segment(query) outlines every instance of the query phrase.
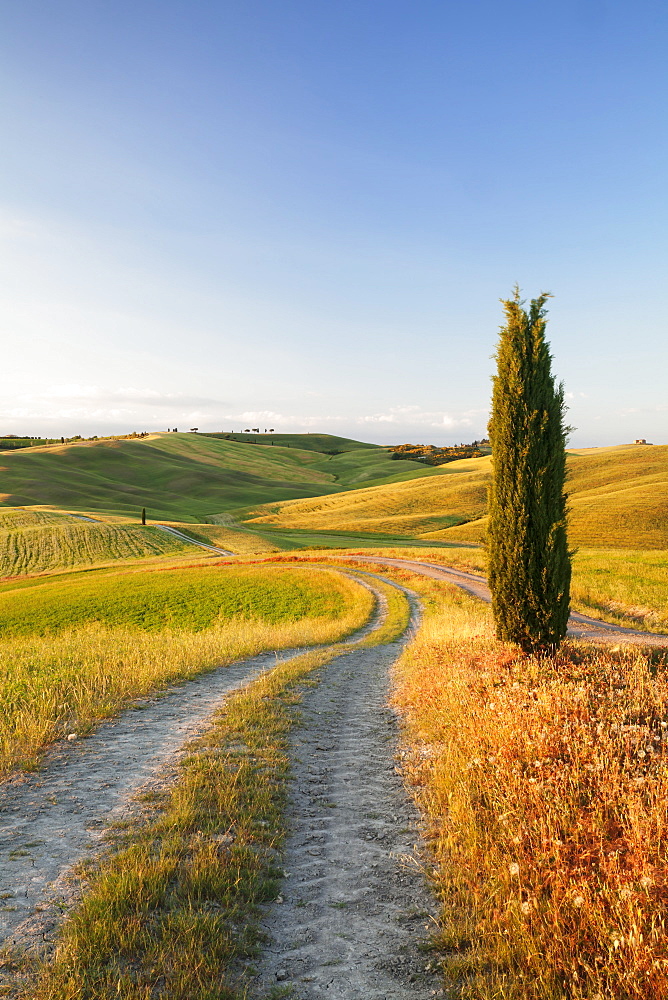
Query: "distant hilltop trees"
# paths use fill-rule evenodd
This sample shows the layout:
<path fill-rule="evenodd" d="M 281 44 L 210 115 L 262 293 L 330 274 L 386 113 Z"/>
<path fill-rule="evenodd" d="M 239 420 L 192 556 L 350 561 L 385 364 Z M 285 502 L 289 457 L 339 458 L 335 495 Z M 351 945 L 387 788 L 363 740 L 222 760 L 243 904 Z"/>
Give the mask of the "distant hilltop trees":
<path fill-rule="evenodd" d="M 396 460 L 408 460 L 421 462 L 425 464 L 435 466 L 462 459 L 480 457 L 489 453 L 489 440 L 485 439 L 476 440 L 469 444 L 463 444 L 440 448 L 432 445 L 414 444 L 403 444 L 391 448 L 392 458 Z"/>
<path fill-rule="evenodd" d="M 149 432 L 145 431 L 139 432 L 135 431 L 129 434 L 119 435 L 93 436 L 85 438 L 80 435 L 42 438 L 34 436 L 23 436 L 12 434 L 0 436 L 0 451 L 4 451 L 57 444 L 63 445 L 69 443 L 84 441 L 113 440 L 140 439 L 148 436 Z"/>

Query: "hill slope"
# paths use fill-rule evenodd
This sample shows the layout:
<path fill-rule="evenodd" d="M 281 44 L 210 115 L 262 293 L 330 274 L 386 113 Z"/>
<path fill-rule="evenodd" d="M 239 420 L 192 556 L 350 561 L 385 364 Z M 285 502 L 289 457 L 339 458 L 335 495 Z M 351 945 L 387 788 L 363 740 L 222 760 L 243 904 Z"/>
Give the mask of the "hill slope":
<path fill-rule="evenodd" d="M 324 531 L 360 531 L 405 534 L 422 539 L 480 541 L 484 535 L 487 484 L 491 473 L 491 458 L 485 457 L 454 462 L 431 471 L 437 474 L 388 483 L 332 496 L 265 505 L 246 511 L 244 523 L 286 529 L 314 529 Z M 668 548 L 668 446 L 627 446 L 569 452 L 570 541 L 575 545 Z"/>
<path fill-rule="evenodd" d="M 154 528 L 137 525 L 114 525 L 88 522 L 65 515 L 42 511 L 0 510 L 0 577 L 9 577 L 126 560 L 187 553 L 191 547 L 176 538 Z"/>
<path fill-rule="evenodd" d="M 163 434 L 137 440 L 106 440 L 2 452 L 0 479 L 1 501 L 8 506 L 47 505 L 66 509 L 132 515 L 145 506 L 150 518 L 201 521 L 212 515 L 242 506 L 297 497 L 310 497 L 345 490 L 351 485 L 394 476 L 397 465 L 385 448 L 325 435 L 282 435 L 283 445 L 264 446 L 196 434 Z M 427 470 L 419 464 L 406 462 L 418 476 Z M 326 451 L 314 450 L 315 443 Z"/>

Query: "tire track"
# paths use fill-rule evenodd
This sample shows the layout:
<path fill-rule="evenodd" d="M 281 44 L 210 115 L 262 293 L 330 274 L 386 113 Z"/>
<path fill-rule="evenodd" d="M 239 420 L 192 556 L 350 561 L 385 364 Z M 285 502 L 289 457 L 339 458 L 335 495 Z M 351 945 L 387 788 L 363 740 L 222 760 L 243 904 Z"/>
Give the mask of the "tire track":
<path fill-rule="evenodd" d="M 227 696 L 281 662 L 318 647 L 299 649 L 272 651 L 206 672 L 140 701 L 114 719 L 100 725 L 89 737 L 61 742 L 45 754 L 41 769 L 34 774 L 16 773 L 0 785 L 0 947 L 48 953 L 53 944 L 55 933 L 66 912 L 79 900 L 83 881 L 71 871 L 76 863 L 95 856 L 102 849 L 107 828 L 126 819 L 138 811 L 137 795 L 165 786 L 176 779 L 178 763 L 192 740 L 207 730 L 212 714 L 223 704 Z M 369 622 L 347 641 L 355 642 L 380 624 L 381 595 L 358 577 L 355 581 L 376 593 L 377 607 Z"/>
<path fill-rule="evenodd" d="M 372 649 L 354 651 L 331 661 L 323 670 L 319 684 L 305 695 L 302 705 L 303 724 L 291 737 L 292 776 L 287 817 L 291 830 L 285 853 L 286 875 L 280 900 L 268 908 L 262 924 L 270 942 L 251 993 L 260 999 L 285 986 L 300 1000 L 315 1000 L 324 996 L 349 1000 L 421 1000 L 438 994 L 425 952 L 437 905 L 421 875 L 419 857 L 419 817 L 394 763 L 399 741 L 396 717 L 388 707 L 390 670 L 410 636 Z"/>
<path fill-rule="evenodd" d="M 668 635 L 645 632 L 641 630 L 611 624 L 576 612 L 570 612 L 568 634 L 571 638 L 600 643 L 624 643 L 649 646 L 668 646 Z M 391 565 L 405 568 L 422 575 L 437 579 L 445 579 L 486 603 L 491 603 L 491 595 L 486 579 L 481 576 L 452 568 L 421 561 L 396 558 L 356 555 L 349 557 L 357 561 L 369 562 L 381 565 Z"/>

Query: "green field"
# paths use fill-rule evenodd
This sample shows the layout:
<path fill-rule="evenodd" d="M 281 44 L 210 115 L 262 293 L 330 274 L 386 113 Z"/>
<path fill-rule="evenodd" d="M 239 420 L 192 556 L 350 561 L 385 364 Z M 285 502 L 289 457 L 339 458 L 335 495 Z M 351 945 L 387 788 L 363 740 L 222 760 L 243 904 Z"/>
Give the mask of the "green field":
<path fill-rule="evenodd" d="M 281 435 L 284 444 L 250 444 L 213 436 L 167 433 L 140 439 L 91 441 L 2 452 L 2 501 L 7 507 L 45 505 L 66 510 L 135 515 L 146 507 L 149 518 L 201 522 L 218 513 L 245 506 L 295 497 L 309 497 L 345 490 L 351 486 L 395 476 L 398 463 L 391 459 L 389 449 L 325 435 Z M 405 462 L 402 466 L 414 466 L 413 473 L 421 475 L 428 471 L 419 463 Z M 345 447 L 344 454 L 329 454 Z"/>
<path fill-rule="evenodd" d="M 92 623 L 113 627 L 134 628 L 149 631 L 172 628 L 200 631 L 235 617 L 275 624 L 307 617 L 338 617 L 343 609 L 342 599 L 335 586 L 325 590 L 319 577 L 311 584 L 308 569 L 267 566 L 262 568 L 227 565 L 141 571 L 77 573 L 0 585 L 0 635 L 51 635 Z"/>
<path fill-rule="evenodd" d="M 93 570 L 0 584 L 0 699 L 4 708 L 0 718 L 0 775 L 17 766 L 33 767 L 46 744 L 69 733 L 85 734 L 98 719 L 109 717 L 134 699 L 167 684 L 266 650 L 333 642 L 350 634 L 367 620 L 373 608 L 373 596 L 356 582 L 331 570 L 300 566 L 211 564 L 170 570 Z"/>

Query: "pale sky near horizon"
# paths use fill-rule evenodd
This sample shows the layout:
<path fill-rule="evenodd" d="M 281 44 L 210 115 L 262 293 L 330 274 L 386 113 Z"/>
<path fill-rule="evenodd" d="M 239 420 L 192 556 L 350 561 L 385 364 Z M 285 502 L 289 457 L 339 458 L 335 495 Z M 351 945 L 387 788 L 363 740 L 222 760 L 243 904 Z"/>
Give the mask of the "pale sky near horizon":
<path fill-rule="evenodd" d="M 212 431 L 271 426 L 284 432 L 322 431 L 380 442 L 456 443 L 485 435 L 501 299 L 518 282 L 527 298 L 551 290 L 549 336 L 556 375 L 565 382 L 574 447 L 615 444 L 639 438 L 668 444 L 667 343 L 664 292 L 668 247 L 666 168 L 668 145 L 668 8 L 664 3 L 564 0 L 560 3 L 424 0 L 0 0 L 0 86 L 3 96 L 0 169 L 1 298 L 0 434 L 96 434 L 195 426 Z"/>

